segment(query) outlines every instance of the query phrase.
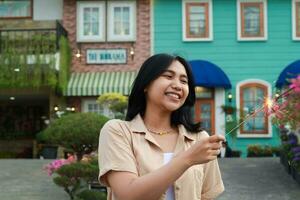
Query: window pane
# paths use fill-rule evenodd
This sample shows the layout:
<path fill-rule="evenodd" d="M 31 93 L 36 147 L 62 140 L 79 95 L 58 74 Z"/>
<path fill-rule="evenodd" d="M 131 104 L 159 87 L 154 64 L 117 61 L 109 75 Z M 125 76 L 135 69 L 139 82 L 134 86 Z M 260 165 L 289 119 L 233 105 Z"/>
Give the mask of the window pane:
<path fill-rule="evenodd" d="M 121 21 L 121 7 L 115 7 L 114 10 L 114 20 L 117 21 Z"/>
<path fill-rule="evenodd" d="M 92 22 L 97 23 L 99 22 L 99 8 L 93 8 L 91 18 Z"/>
<path fill-rule="evenodd" d="M 296 31 L 297 36 L 300 36 L 300 2 L 297 2 L 296 5 L 296 30 L 297 32 Z"/>
<path fill-rule="evenodd" d="M 99 8 L 91 7 L 85 7 L 83 10 L 83 34 L 86 36 L 94 36 L 99 34 L 99 15 L 100 13 Z"/>
<path fill-rule="evenodd" d="M 98 35 L 99 31 L 99 23 L 93 23 L 92 26 L 92 35 Z"/>
<path fill-rule="evenodd" d="M 114 34 L 117 35 L 129 35 L 130 33 L 130 8 L 126 6 L 127 7 L 114 7 Z"/>
<path fill-rule="evenodd" d="M 263 27 L 260 27 L 260 21 L 262 20 L 260 17 L 260 13 L 261 11 L 259 6 L 254 6 L 254 5 L 252 6 L 244 6 L 243 13 L 242 13 L 244 16 L 244 34 L 248 36 L 260 36 L 262 30 L 260 29 Z"/>
<path fill-rule="evenodd" d="M 211 98 L 213 97 L 213 93 L 214 91 L 212 89 L 208 88 L 200 87 L 198 86 L 195 88 L 196 98 Z"/>
<path fill-rule="evenodd" d="M 0 17 L 30 17 L 31 15 L 31 1 L 28 1 L 24 0 L 22 1 L 0 1 Z"/>
<path fill-rule="evenodd" d="M 189 7 L 188 20 L 189 28 L 188 26 L 189 35 L 193 37 L 205 37 L 206 35 L 207 30 L 206 23 L 207 19 L 206 18 L 206 7 L 201 5 L 190 5 Z"/>
<path fill-rule="evenodd" d="M 123 7 L 123 21 L 129 21 L 129 16 L 130 18 L 129 12 L 130 14 L 129 10 L 130 11 L 129 7 Z"/>
<path fill-rule="evenodd" d="M 242 105 L 243 103 L 242 114 L 243 114 L 242 118 L 244 118 L 248 115 L 255 113 L 256 114 L 246 120 L 246 124 L 245 122 L 243 126 L 243 131 L 250 132 L 262 132 L 266 130 L 267 130 L 266 124 L 266 119 L 263 111 L 255 112 L 256 111 L 260 108 L 262 107 L 264 101 L 265 91 L 265 90 L 260 87 L 252 86 L 248 86 L 250 87 L 244 87 L 242 90 Z"/>
<path fill-rule="evenodd" d="M 84 22 L 86 22 L 90 21 L 90 8 L 84 8 L 84 12 L 83 10 L 84 14 Z"/>
<path fill-rule="evenodd" d="M 84 23 L 84 27 L 83 34 L 86 35 L 92 35 L 92 33 L 90 31 L 90 23 Z"/>
<path fill-rule="evenodd" d="M 125 22 L 123 23 L 124 33 L 125 35 L 129 35 L 130 33 L 130 23 L 129 22 Z"/>

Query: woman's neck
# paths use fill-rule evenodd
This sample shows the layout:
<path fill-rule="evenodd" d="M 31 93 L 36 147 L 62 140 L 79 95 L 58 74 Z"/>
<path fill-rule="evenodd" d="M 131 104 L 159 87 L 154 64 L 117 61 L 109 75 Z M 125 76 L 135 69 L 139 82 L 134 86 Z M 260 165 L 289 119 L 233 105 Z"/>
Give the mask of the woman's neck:
<path fill-rule="evenodd" d="M 158 110 L 148 109 L 146 107 L 145 113 L 143 117 L 144 122 L 147 128 L 158 131 L 163 131 L 172 129 L 171 122 L 171 113 L 169 112 L 163 112 Z"/>

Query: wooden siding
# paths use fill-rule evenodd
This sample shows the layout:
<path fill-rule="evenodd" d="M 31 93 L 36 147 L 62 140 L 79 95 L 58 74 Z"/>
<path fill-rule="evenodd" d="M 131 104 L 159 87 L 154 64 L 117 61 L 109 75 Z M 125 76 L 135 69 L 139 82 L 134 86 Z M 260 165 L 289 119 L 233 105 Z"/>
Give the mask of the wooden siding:
<path fill-rule="evenodd" d="M 183 56 L 189 60 L 198 59 L 208 60 L 221 67 L 228 76 L 233 86 L 232 92 L 234 97 L 233 102 L 234 103 L 236 88 L 236 84 L 240 81 L 248 79 L 261 79 L 269 82 L 272 86 L 272 90 L 274 90 L 274 84 L 280 72 L 290 63 L 300 58 L 300 41 L 293 41 L 292 36 L 292 24 L 291 17 L 292 1 L 272 0 L 267 0 L 268 28 L 267 34 L 269 38 L 265 41 L 237 41 L 237 5 L 236 0 L 212 0 L 213 12 L 213 41 L 203 42 L 184 42 L 182 38 L 182 0 L 153 0 L 154 10 L 154 53 L 166 52 L 178 54 Z M 237 139 L 234 143 L 234 148 L 238 148 L 245 151 L 248 144 L 259 143 L 263 144 L 278 145 L 279 141 L 276 129 L 273 129 L 273 138 L 247 138 Z"/>

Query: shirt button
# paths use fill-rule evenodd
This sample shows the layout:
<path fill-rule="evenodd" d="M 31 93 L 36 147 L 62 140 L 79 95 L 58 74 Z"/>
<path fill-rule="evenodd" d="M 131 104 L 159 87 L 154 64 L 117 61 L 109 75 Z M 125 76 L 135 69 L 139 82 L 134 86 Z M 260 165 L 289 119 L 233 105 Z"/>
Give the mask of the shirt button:
<path fill-rule="evenodd" d="M 180 188 L 177 184 L 175 187 L 175 191 L 176 189 L 178 191 Z"/>

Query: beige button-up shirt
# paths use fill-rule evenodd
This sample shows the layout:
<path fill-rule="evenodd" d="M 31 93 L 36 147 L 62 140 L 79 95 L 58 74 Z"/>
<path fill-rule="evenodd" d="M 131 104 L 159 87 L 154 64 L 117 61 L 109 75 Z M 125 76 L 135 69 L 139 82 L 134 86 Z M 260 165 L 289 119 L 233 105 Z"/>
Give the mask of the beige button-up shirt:
<path fill-rule="evenodd" d="M 125 121 L 113 119 L 106 123 L 102 129 L 101 128 L 99 143 L 99 164 L 100 168 L 99 179 L 102 184 L 108 186 L 108 200 L 116 200 L 106 180 L 105 174 L 111 170 L 118 171 L 125 171 L 134 173 L 138 176 L 142 176 L 161 167 L 163 164 L 163 153 L 159 145 L 151 134 L 147 129 L 140 115 L 138 115 L 131 121 Z M 194 200 L 213 199 L 223 192 L 224 188 L 217 160 L 213 160 L 205 164 L 196 165 L 191 167 L 182 174 L 174 183 L 175 199 L 178 200 Z M 203 131 L 197 134 L 193 134 L 188 132 L 183 125 L 178 125 L 179 134 L 176 146 L 174 152 L 174 156 L 181 152 L 186 150 L 192 146 L 195 142 L 204 137 L 208 137 L 207 133 Z M 165 200 L 165 194 L 163 194 L 159 200 Z"/>

